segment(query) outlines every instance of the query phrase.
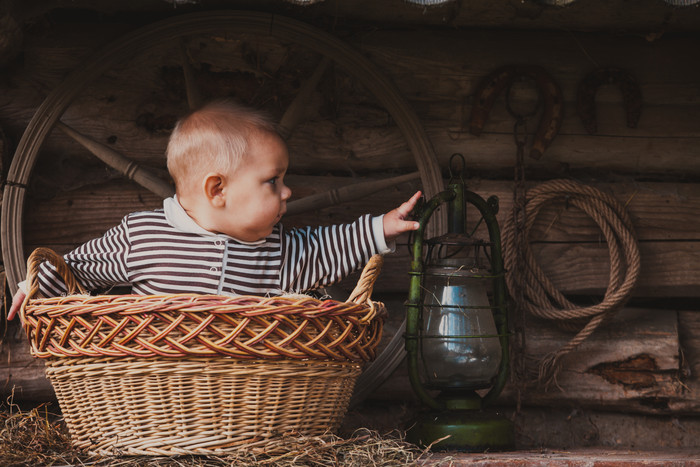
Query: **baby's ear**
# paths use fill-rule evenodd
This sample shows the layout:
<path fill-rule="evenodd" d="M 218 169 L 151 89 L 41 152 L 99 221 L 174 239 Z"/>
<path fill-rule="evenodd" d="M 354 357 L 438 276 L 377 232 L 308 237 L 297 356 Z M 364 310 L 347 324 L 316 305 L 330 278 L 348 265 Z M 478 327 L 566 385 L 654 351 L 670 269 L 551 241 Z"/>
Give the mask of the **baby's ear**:
<path fill-rule="evenodd" d="M 225 185 L 225 179 L 221 174 L 215 173 L 209 173 L 204 179 L 204 190 L 207 200 L 215 207 L 223 207 L 225 203 L 224 189 Z"/>

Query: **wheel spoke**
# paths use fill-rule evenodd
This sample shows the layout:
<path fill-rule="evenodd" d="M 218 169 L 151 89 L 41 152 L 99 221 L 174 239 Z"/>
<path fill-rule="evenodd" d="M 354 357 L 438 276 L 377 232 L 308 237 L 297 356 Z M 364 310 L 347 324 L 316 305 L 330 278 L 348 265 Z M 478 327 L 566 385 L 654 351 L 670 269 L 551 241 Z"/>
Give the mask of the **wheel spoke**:
<path fill-rule="evenodd" d="M 278 130 L 280 134 L 284 139 L 288 139 L 295 127 L 302 121 L 310 99 L 313 93 L 331 62 L 330 58 L 324 56 L 310 77 L 301 87 L 295 98 L 286 110 L 280 121 Z"/>
<path fill-rule="evenodd" d="M 192 66 L 187 53 L 186 45 L 183 39 L 179 39 L 179 49 L 184 78 L 188 104 L 189 108 L 192 109 L 199 107 L 202 103 L 202 98 L 196 83 Z"/>
<path fill-rule="evenodd" d="M 55 125 L 57 128 L 87 149 L 106 164 L 115 169 L 140 185 L 154 193 L 164 198 L 170 197 L 174 194 L 174 190 L 172 186 L 148 170 L 140 166 L 136 163 L 113 149 L 94 140 L 80 133 L 71 127 L 58 120 Z"/>
<path fill-rule="evenodd" d="M 413 172 L 413 173 L 385 179 L 359 183 L 342 187 L 325 192 L 312 195 L 289 203 L 287 209 L 287 215 L 293 215 L 327 207 L 361 198 L 378 191 L 395 186 L 400 183 L 420 178 L 420 172 Z"/>

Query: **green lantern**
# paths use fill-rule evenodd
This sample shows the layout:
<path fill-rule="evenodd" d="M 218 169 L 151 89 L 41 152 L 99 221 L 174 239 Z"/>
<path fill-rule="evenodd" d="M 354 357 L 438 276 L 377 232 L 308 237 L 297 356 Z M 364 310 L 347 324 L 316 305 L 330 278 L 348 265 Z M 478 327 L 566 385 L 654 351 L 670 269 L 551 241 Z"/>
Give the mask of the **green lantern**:
<path fill-rule="evenodd" d="M 419 417 L 407 434 L 408 441 L 427 446 L 441 438 L 432 448 L 475 452 L 512 449 L 514 445 L 513 423 L 487 407 L 501 392 L 506 382 L 509 364 L 506 290 L 499 229 L 496 219 L 498 201 L 495 195 L 486 200 L 475 193 L 466 190 L 462 179 L 463 157 L 456 154 L 450 160 L 451 170 L 456 159 L 460 158 L 462 167 L 452 174 L 448 189 L 438 194 L 418 209 L 420 227 L 416 232 L 413 243 L 405 338 L 410 382 L 415 393 L 430 410 Z M 424 241 L 424 230 L 432 214 L 444 203 L 448 208 L 448 233 Z M 475 208 L 480 217 L 471 232 L 467 233 L 467 204 Z M 474 233 L 483 222 L 489 234 L 488 242 L 473 238 Z"/>

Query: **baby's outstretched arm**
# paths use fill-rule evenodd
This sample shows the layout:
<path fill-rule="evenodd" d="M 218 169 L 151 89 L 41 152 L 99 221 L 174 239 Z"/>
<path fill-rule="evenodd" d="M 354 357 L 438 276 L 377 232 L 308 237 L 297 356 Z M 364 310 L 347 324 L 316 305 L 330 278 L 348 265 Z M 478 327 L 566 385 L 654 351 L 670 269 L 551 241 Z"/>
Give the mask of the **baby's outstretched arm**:
<path fill-rule="evenodd" d="M 407 220 L 411 212 L 415 206 L 422 193 L 418 191 L 407 201 L 397 208 L 384 215 L 383 220 L 383 224 L 384 234 L 386 241 L 390 241 L 394 239 L 402 233 L 419 229 L 419 223 L 411 220 Z"/>

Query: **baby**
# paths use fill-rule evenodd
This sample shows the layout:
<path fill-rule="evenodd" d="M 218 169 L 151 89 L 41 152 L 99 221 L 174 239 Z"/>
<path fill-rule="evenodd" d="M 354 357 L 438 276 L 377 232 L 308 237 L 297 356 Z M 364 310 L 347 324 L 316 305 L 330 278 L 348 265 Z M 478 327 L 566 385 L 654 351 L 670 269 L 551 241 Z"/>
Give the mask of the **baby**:
<path fill-rule="evenodd" d="M 228 101 L 216 101 L 188 114 L 176 124 L 167 145 L 167 166 L 176 186 L 176 196 L 164 200 L 163 209 L 129 214 L 102 237 L 89 241 L 63 257 L 81 284 L 89 290 L 130 284 L 133 294 L 199 293 L 231 295 L 299 293 L 335 283 L 365 264 L 373 254 L 384 254 L 393 250 L 392 241 L 401 233 L 418 229 L 418 223 L 407 219 L 421 193 L 417 193 L 399 207 L 379 217 L 363 216 L 350 224 L 285 230 L 280 221 L 292 192 L 284 183 L 289 158 L 286 145 L 277 133 L 274 124 L 263 114 Z M 52 266 L 44 262 L 38 278 L 43 296 L 56 296 L 66 292 L 65 285 Z M 21 289 L 14 297 L 8 319 L 13 319 L 26 295 Z"/>

